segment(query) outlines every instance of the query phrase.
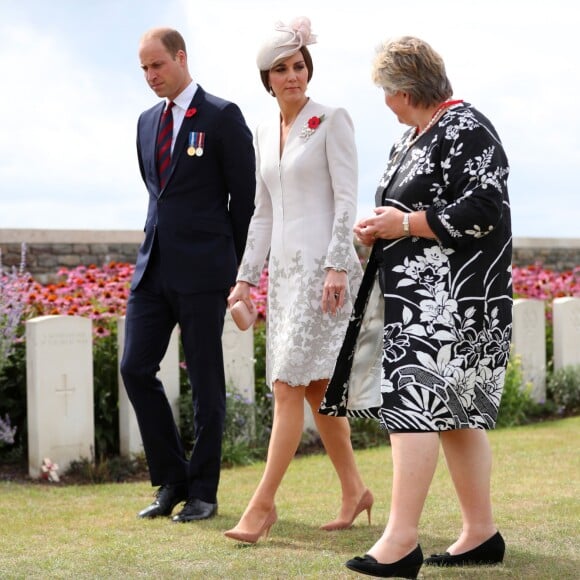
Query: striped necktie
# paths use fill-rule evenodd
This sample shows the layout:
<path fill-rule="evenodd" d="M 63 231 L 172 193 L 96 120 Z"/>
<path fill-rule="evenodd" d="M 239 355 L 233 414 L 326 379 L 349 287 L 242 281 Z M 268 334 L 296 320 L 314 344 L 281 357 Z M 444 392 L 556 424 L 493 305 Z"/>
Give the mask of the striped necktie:
<path fill-rule="evenodd" d="M 157 141 L 157 162 L 158 172 L 161 188 L 164 188 L 168 178 L 171 162 L 171 146 L 173 134 L 173 120 L 172 109 L 175 102 L 169 102 L 161 117 Z"/>

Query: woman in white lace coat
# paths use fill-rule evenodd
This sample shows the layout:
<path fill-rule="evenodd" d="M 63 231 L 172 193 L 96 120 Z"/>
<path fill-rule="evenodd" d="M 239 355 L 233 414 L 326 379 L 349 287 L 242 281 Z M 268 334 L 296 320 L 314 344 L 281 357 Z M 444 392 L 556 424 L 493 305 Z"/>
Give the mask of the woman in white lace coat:
<path fill-rule="evenodd" d="M 317 413 L 334 366 L 362 275 L 362 269 L 354 247 L 352 229 L 356 215 L 357 189 L 357 158 L 352 120 L 344 109 L 334 109 L 313 102 L 305 93 L 312 74 L 312 60 L 306 45 L 315 42 L 308 19 L 302 18 L 285 27 L 279 23 L 274 34 L 261 48 L 257 61 L 264 85 L 280 106 L 280 115 L 258 127 L 255 137 L 257 164 L 256 206 L 236 284 L 228 299 L 230 306 L 243 299 L 251 308 L 250 287 L 257 284 L 267 256 L 269 272 L 267 333 L 267 380 L 274 393 L 274 420 L 264 475 L 239 523 L 225 536 L 241 541 L 254 542 L 267 533 L 277 518 L 274 502 L 276 492 L 300 442 L 304 421 L 304 399 L 314 411 L 316 426 L 341 482 L 342 502 L 338 517 L 321 528 L 328 530 L 349 528 L 360 513 L 366 510 L 370 518 L 373 496 L 365 487 L 356 467 L 347 419 L 326 417 Z"/>

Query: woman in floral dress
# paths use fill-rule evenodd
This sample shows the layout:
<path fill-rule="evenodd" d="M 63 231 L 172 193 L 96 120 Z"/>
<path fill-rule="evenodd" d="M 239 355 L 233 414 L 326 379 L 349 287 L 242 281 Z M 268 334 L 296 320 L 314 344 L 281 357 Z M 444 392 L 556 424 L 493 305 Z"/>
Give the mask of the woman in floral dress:
<path fill-rule="evenodd" d="M 224 535 L 240 541 L 255 542 L 268 531 L 277 518 L 274 500 L 276 492 L 300 442 L 304 421 L 304 400 L 314 410 L 316 426 L 341 482 L 342 500 L 339 516 L 321 527 L 328 531 L 349 528 L 358 514 L 366 510 L 370 518 L 373 496 L 365 487 L 356 466 L 347 419 L 326 417 L 317 413 L 336 360 L 362 274 L 362 268 L 354 247 L 352 230 L 356 214 L 357 182 L 357 158 L 352 121 L 344 109 L 334 109 L 314 102 L 305 94 L 313 69 L 311 57 L 306 45 L 315 42 L 308 19 L 302 17 L 288 26 L 279 23 L 273 35 L 261 48 L 257 61 L 265 89 L 277 99 L 281 114 L 258 127 L 255 137 L 257 176 L 256 206 L 236 284 L 228 299 L 230 306 L 243 299 L 251 309 L 250 286 L 258 284 L 265 260 L 269 253 L 269 271 L 267 337 L 267 380 L 274 392 L 274 419 L 264 474 L 239 523 Z"/>
<path fill-rule="evenodd" d="M 424 559 L 418 543 L 418 524 L 437 461 L 440 441 L 461 506 L 464 529 L 445 554 L 434 555 L 425 562 L 434 565 L 461 565 L 475 562 L 492 564 L 503 560 L 504 542 L 493 521 L 490 495 L 491 451 L 485 430 L 495 427 L 509 355 L 512 321 L 510 204 L 507 191 L 508 161 L 499 138 L 490 121 L 470 104 L 451 99 L 452 91 L 442 59 L 427 43 L 411 36 L 388 41 L 378 52 L 373 71 L 375 82 L 384 89 L 386 104 L 409 129 L 392 148 L 387 168 L 378 188 L 375 215 L 356 223 L 355 233 L 362 243 L 373 248 L 346 340 L 320 412 L 331 415 L 375 416 L 390 435 L 394 468 L 390 516 L 384 533 L 367 554 L 346 563 L 351 570 L 384 577 L 417 573 Z M 373 372 L 376 397 L 372 392 L 356 393 L 359 343 L 366 339 L 376 304 L 384 309 L 379 361 Z M 383 300 L 373 300 L 373 282 L 378 276 Z"/>

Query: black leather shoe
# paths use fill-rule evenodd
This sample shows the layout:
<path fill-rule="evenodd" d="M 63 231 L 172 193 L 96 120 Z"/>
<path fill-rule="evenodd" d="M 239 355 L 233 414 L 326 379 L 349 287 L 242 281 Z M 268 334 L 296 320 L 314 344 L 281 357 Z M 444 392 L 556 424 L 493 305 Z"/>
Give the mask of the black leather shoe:
<path fill-rule="evenodd" d="M 173 510 L 177 504 L 187 499 L 187 489 L 185 485 L 181 484 L 174 485 L 170 484 L 160 486 L 155 495 L 157 497 L 153 503 L 138 513 L 138 518 L 153 518 L 163 516 L 170 516 Z"/>
<path fill-rule="evenodd" d="M 381 577 L 393 577 L 411 579 L 416 579 L 423 562 L 423 553 L 419 544 L 415 549 L 406 556 L 396 562 L 388 564 L 381 564 L 373 557 L 367 554 L 361 557 L 356 557 L 346 562 L 346 567 L 353 571 L 370 576 Z"/>
<path fill-rule="evenodd" d="M 189 498 L 185 504 L 182 510 L 171 519 L 175 522 L 181 522 L 181 523 L 206 519 L 214 517 L 217 513 L 218 503 L 211 503 L 195 498 Z"/>
<path fill-rule="evenodd" d="M 502 563 L 505 552 L 505 542 L 499 531 L 489 539 L 475 548 L 462 554 L 452 555 L 447 552 L 440 554 L 432 554 L 429 558 L 425 559 L 425 564 L 435 566 L 452 566 L 475 565 L 492 565 Z"/>

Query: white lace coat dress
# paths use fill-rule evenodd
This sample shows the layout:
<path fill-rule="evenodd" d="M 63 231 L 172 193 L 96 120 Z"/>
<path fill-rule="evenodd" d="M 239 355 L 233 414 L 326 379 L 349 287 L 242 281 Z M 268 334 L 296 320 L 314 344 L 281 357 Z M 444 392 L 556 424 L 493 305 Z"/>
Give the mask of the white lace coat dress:
<path fill-rule="evenodd" d="M 326 107 L 309 100 L 296 119 L 289 132 L 283 152 L 280 157 L 280 121 L 278 117 L 258 127 L 255 136 L 257 184 L 255 211 L 251 223 L 244 255 L 237 278 L 257 286 L 268 254 L 269 280 L 267 314 L 267 351 L 266 372 L 269 386 L 277 379 L 293 386 L 307 385 L 313 380 L 330 378 L 343 340 L 353 303 L 362 275 L 362 269 L 353 244 L 353 226 L 356 215 L 357 193 L 357 158 L 352 121 L 345 110 Z M 338 316 L 323 313 L 321 307 L 324 280 L 329 267 L 344 269 L 348 272 L 348 289 L 344 307 Z M 306 129 L 312 116 L 322 118 L 321 123 L 312 132 Z"/>

